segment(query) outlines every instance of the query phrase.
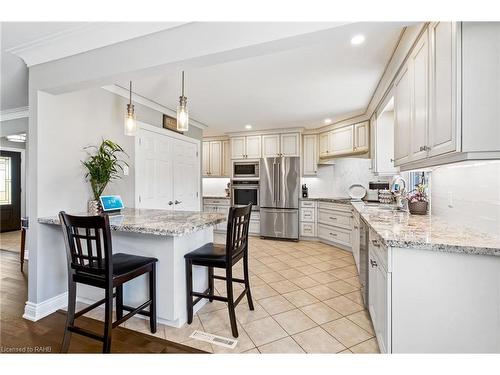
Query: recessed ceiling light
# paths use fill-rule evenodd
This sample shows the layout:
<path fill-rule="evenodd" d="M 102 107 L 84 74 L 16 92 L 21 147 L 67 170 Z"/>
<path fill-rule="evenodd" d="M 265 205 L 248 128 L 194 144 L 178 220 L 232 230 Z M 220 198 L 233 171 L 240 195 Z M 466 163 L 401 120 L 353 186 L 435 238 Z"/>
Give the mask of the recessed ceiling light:
<path fill-rule="evenodd" d="M 331 124 L 332 122 L 333 121 L 329 118 L 327 118 L 324 120 L 324 124 L 327 125 Z"/>
<path fill-rule="evenodd" d="M 245 124 L 245 129 L 249 129 L 248 130 L 252 129 L 252 125 L 251 124 L 247 124 L 246 126 Z"/>
<path fill-rule="evenodd" d="M 353 36 L 351 40 L 351 44 L 353 45 L 357 45 L 362 44 L 365 40 L 365 36 L 361 34 L 360 34 Z"/>

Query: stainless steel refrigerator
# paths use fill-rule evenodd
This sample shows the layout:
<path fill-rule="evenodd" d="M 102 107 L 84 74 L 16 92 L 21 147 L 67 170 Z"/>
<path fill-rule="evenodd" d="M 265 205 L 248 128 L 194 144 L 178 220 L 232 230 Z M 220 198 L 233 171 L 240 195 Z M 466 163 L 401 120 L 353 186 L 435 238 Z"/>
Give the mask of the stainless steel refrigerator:
<path fill-rule="evenodd" d="M 260 234 L 264 237 L 280 238 L 285 239 L 298 240 L 299 234 L 299 201 L 300 179 L 300 161 L 299 157 L 274 157 L 260 159 Z"/>

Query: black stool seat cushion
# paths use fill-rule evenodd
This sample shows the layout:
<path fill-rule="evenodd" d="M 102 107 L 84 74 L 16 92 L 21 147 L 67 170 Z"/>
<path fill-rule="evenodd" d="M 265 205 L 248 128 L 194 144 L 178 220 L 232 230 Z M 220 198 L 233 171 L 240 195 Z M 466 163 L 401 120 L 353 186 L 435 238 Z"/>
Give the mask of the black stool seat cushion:
<path fill-rule="evenodd" d="M 122 275 L 128 273 L 146 265 L 157 262 L 158 259 L 151 257 L 146 257 L 140 256 L 121 253 L 117 253 L 112 255 L 113 269 L 113 275 L 116 276 Z"/>
<path fill-rule="evenodd" d="M 208 243 L 203 246 L 185 255 L 185 258 L 191 260 L 195 262 L 202 262 L 207 263 L 224 265 L 226 261 L 226 249 L 225 245 L 212 243 Z"/>

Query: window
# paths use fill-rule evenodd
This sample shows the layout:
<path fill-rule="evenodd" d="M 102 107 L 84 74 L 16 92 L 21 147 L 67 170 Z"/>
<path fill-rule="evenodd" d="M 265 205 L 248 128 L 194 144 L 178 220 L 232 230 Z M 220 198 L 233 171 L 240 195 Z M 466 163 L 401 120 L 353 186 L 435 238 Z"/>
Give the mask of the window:
<path fill-rule="evenodd" d="M 12 197 L 11 190 L 12 192 L 11 171 L 11 158 L 2 156 L 0 159 L 0 205 L 7 205 L 11 204 Z"/>

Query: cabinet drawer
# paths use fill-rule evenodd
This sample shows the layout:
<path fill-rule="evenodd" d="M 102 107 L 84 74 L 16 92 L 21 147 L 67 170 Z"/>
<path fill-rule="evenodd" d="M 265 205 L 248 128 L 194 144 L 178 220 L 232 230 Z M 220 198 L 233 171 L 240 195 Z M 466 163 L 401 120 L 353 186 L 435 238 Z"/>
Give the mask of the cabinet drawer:
<path fill-rule="evenodd" d="M 314 222 L 315 220 L 315 208 L 301 208 L 300 211 L 300 221 L 303 222 Z"/>
<path fill-rule="evenodd" d="M 319 202 L 318 208 L 321 209 L 333 210 L 345 212 L 351 212 L 351 205 L 349 204 L 336 203 L 324 202 Z"/>
<path fill-rule="evenodd" d="M 260 234 L 260 220 L 250 220 L 249 225 L 249 233 L 254 234 Z"/>
<path fill-rule="evenodd" d="M 378 235 L 374 231 L 370 229 L 369 236 L 369 248 L 380 262 L 380 266 L 386 271 L 390 272 L 389 268 L 388 259 L 388 249 L 381 241 Z"/>
<path fill-rule="evenodd" d="M 315 223 L 301 222 L 300 225 L 300 236 L 303 237 L 316 237 L 316 227 Z"/>
<path fill-rule="evenodd" d="M 316 202 L 314 201 L 301 201 L 301 207 L 306 207 L 315 208 L 316 206 Z"/>
<path fill-rule="evenodd" d="M 223 205 L 228 206 L 230 205 L 230 201 L 229 199 L 219 198 L 221 199 L 209 198 L 204 198 L 203 201 L 204 205 Z"/>
<path fill-rule="evenodd" d="M 352 233 L 350 230 L 346 230 L 341 228 L 329 226 L 328 225 L 318 224 L 317 228 L 318 232 L 318 237 L 329 241 L 338 243 L 343 245 L 347 247 L 351 247 L 352 243 Z"/>
<path fill-rule="evenodd" d="M 350 213 L 346 212 L 330 210 L 318 209 L 318 222 L 323 224 L 336 226 L 350 230 L 352 227 L 352 218 Z"/>

